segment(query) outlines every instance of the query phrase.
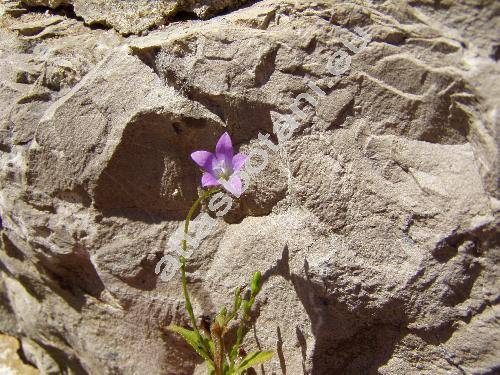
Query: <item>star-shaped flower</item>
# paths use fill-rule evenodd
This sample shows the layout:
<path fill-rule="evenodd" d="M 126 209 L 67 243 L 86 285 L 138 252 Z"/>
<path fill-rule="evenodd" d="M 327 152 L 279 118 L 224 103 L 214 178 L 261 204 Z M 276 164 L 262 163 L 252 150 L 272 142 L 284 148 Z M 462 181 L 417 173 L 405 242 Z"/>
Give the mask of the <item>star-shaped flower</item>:
<path fill-rule="evenodd" d="M 215 154 L 208 151 L 196 151 L 191 154 L 191 158 L 204 170 L 202 177 L 202 187 L 217 186 L 221 185 L 229 192 L 238 197 L 242 194 L 242 182 L 237 172 L 242 168 L 248 158 L 240 153 L 234 155 L 231 138 L 226 131 L 220 138 L 216 145 Z"/>

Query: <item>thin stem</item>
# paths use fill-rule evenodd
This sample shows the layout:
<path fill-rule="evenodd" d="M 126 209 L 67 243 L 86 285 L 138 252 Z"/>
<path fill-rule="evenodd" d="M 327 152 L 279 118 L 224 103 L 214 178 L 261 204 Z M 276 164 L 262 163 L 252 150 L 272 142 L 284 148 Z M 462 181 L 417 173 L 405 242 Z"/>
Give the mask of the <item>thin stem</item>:
<path fill-rule="evenodd" d="M 215 371 L 216 375 L 222 375 L 223 368 L 224 348 L 222 337 L 222 327 L 217 326 L 212 329 L 212 337 L 214 344 L 215 349 L 214 362 Z"/>
<path fill-rule="evenodd" d="M 258 292 L 254 294 L 251 294 L 249 300 L 246 300 L 243 304 L 243 310 L 241 319 L 240 323 L 238 327 L 236 341 L 235 345 L 234 345 L 230 354 L 230 370 L 233 370 L 235 363 L 235 361 L 242 343 L 243 339 L 245 335 L 245 331 L 247 324 L 251 319 L 250 314 L 251 309 L 255 301 L 255 298 Z"/>
<path fill-rule="evenodd" d="M 185 301 L 186 309 L 188 313 L 191 323 L 196 334 L 198 338 L 203 344 L 204 348 L 207 352 L 208 355 L 210 355 L 210 350 L 207 345 L 205 341 L 201 335 L 195 318 L 192 306 L 187 287 L 186 268 L 187 259 L 183 256 L 180 256 L 179 260 L 181 264 L 181 274 L 182 288 Z M 200 204 L 204 200 L 212 195 L 218 191 L 218 189 L 214 189 L 205 191 L 192 205 L 185 220 L 184 229 L 184 233 L 186 237 L 189 230 L 189 224 L 193 215 Z M 182 249 L 185 254 L 187 251 L 187 242 L 185 238 L 182 241 Z"/>
<path fill-rule="evenodd" d="M 185 306 L 189 316 L 192 325 L 195 332 L 196 332 L 197 336 L 201 337 L 196 321 L 187 288 L 187 282 L 186 278 L 185 265 L 186 267 L 185 259 L 181 260 L 181 271 L 182 285 L 183 293 L 185 300 Z"/>
<path fill-rule="evenodd" d="M 243 320 L 238 327 L 237 333 L 237 337 L 236 342 L 232 348 L 232 349 L 229 356 L 230 366 L 229 364 L 230 372 L 234 369 L 236 357 L 237 357 L 239 349 L 241 345 L 243 337 L 244 330 L 244 326 Z"/>
<path fill-rule="evenodd" d="M 235 361 L 238 354 L 238 352 L 241 346 L 244 335 L 244 331 L 246 323 L 247 317 L 244 313 L 238 327 L 237 333 L 236 342 L 233 347 L 230 354 L 230 370 L 234 370 Z"/>
<path fill-rule="evenodd" d="M 237 340 L 235 346 L 237 351 L 240 347 L 242 342 L 243 337 L 244 327 L 245 324 L 242 322 L 241 322 L 238 328 L 237 333 Z"/>

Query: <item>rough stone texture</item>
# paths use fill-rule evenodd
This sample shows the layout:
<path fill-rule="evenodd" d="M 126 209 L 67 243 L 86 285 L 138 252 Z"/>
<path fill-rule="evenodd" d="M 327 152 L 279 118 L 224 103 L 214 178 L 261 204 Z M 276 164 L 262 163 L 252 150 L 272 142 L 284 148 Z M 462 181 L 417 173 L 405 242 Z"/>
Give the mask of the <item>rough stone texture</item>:
<path fill-rule="evenodd" d="M 191 17 L 206 18 L 213 16 L 220 12 L 247 2 L 249 0 L 22 0 L 21 3 L 28 6 L 44 6 L 54 9 L 66 6 L 73 7 L 75 14 L 81 17 L 89 24 L 110 26 L 124 34 L 139 33 L 163 24 L 173 17 L 184 14 Z"/>
<path fill-rule="evenodd" d="M 0 335 L 0 373 L 4 375 L 35 375 L 39 374 L 39 371 L 33 367 L 25 364 L 19 356 L 18 353 L 19 353 L 20 345 L 17 339 L 9 336 L 4 335 Z"/>
<path fill-rule="evenodd" d="M 200 374 L 205 371 L 195 356 L 177 336 L 163 333 L 160 325 L 187 323 L 178 279 L 164 283 L 153 273 L 156 262 L 167 252 L 166 241 L 196 197 L 200 174 L 188 157 L 193 150 L 211 148 L 221 132 L 228 130 L 243 153 L 256 146 L 258 131 L 271 132 L 278 113 L 289 113 L 295 96 L 306 91 L 310 79 L 328 94 L 315 107 L 307 106 L 299 129 L 279 153 L 271 153 L 268 166 L 252 182 L 247 192 L 190 259 L 189 276 L 197 316 L 214 314 L 255 269 L 262 270 L 265 280 L 253 331 L 245 345 L 273 349 L 278 354 L 264 369 L 267 374 L 495 374 L 500 368 L 498 314 L 498 215 L 496 126 L 498 122 L 499 74 L 498 1 L 354 1 L 302 2 L 269 0 L 210 20 L 176 22 L 142 37 L 123 38 L 113 30 L 91 29 L 63 14 L 19 12 L 10 4 L 3 4 L 0 34 L 0 205 L 2 250 L 0 254 L 0 331 L 20 337 L 25 357 L 46 374 Z M 365 50 L 352 56 L 351 70 L 337 79 L 327 71 L 327 61 L 358 26 L 373 38 Z M 106 22 L 124 32 L 120 23 Z M 90 4 L 81 11 L 96 12 Z"/>

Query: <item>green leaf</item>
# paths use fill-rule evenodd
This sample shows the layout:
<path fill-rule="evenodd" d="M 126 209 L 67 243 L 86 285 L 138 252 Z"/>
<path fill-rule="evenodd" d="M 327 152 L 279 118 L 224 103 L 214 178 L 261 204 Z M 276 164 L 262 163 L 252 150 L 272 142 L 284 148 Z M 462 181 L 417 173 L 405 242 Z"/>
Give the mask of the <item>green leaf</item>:
<path fill-rule="evenodd" d="M 252 352 L 247 355 L 236 368 L 233 372 L 237 375 L 241 374 L 243 371 L 248 369 L 256 365 L 261 364 L 269 360 L 274 356 L 274 352 L 270 351 L 258 351 L 256 352 Z"/>
<path fill-rule="evenodd" d="M 227 331 L 227 327 L 229 322 L 234 319 L 237 315 L 242 303 L 242 298 L 241 294 L 243 288 L 239 287 L 235 289 L 234 298 L 233 308 L 230 314 L 226 317 L 225 326 L 225 331 Z"/>
<path fill-rule="evenodd" d="M 227 311 L 228 310 L 224 307 L 214 319 L 217 324 L 223 329 L 226 323 Z"/>
<path fill-rule="evenodd" d="M 254 296 L 258 294 L 260 290 L 261 286 L 260 282 L 261 280 L 261 274 L 258 270 L 256 273 L 255 271 L 251 284 L 251 294 Z"/>
<path fill-rule="evenodd" d="M 203 345 L 195 331 L 188 329 L 175 325 L 169 325 L 167 328 L 171 331 L 181 335 L 188 344 L 208 363 L 213 367 L 213 363 L 208 353 L 204 350 Z"/>
<path fill-rule="evenodd" d="M 214 342 L 210 339 L 208 341 L 208 345 L 211 352 L 212 356 L 215 356 L 215 346 Z"/>
<path fill-rule="evenodd" d="M 235 362 L 234 361 L 237 355 L 237 350 L 238 352 L 239 346 L 238 348 L 236 344 L 231 348 L 231 350 L 229 356 L 231 362 Z"/>
<path fill-rule="evenodd" d="M 249 314 L 250 314 L 251 309 L 255 301 L 255 296 L 251 295 L 249 300 L 245 300 L 245 301 L 243 304 L 243 318 L 247 320 L 251 319 L 250 318 Z"/>
<path fill-rule="evenodd" d="M 239 311 L 240 308 L 242 303 L 243 299 L 241 295 L 238 295 L 235 300 L 234 306 L 234 310 L 235 312 Z"/>
<path fill-rule="evenodd" d="M 239 287 L 235 289 L 234 301 L 233 312 L 235 313 L 240 309 L 241 305 L 243 299 L 241 295 L 242 291 L 242 289 L 243 288 Z"/>
<path fill-rule="evenodd" d="M 205 363 L 207 367 L 207 374 L 210 375 L 215 375 L 215 370 L 212 364 L 206 361 L 205 362 Z"/>

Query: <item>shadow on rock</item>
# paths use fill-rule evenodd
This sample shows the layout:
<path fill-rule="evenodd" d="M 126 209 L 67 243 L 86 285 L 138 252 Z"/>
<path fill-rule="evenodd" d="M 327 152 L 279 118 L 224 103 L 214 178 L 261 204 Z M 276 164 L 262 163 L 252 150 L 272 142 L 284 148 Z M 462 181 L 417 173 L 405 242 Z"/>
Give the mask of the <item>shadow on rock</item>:
<path fill-rule="evenodd" d="M 315 346 L 312 358 L 312 368 L 308 372 L 306 368 L 307 343 L 304 333 L 296 326 L 297 339 L 302 351 L 304 374 L 324 375 L 341 374 L 377 374 L 377 369 L 386 362 L 391 356 L 397 343 L 403 336 L 404 327 L 399 327 L 381 322 L 369 321 L 363 322 L 361 318 L 348 310 L 347 306 L 340 303 L 328 292 L 325 286 L 309 277 L 307 259 L 304 265 L 306 277 L 304 278 L 290 272 L 289 261 L 289 249 L 285 247 L 281 258 L 273 268 L 266 272 L 263 276 L 264 281 L 272 276 L 281 276 L 292 283 L 296 292 L 310 319 L 312 327 L 312 332 L 315 337 Z M 286 374 L 286 365 L 284 356 L 279 343 L 280 333 L 278 329 L 278 346 L 277 351 L 282 371 Z"/>

